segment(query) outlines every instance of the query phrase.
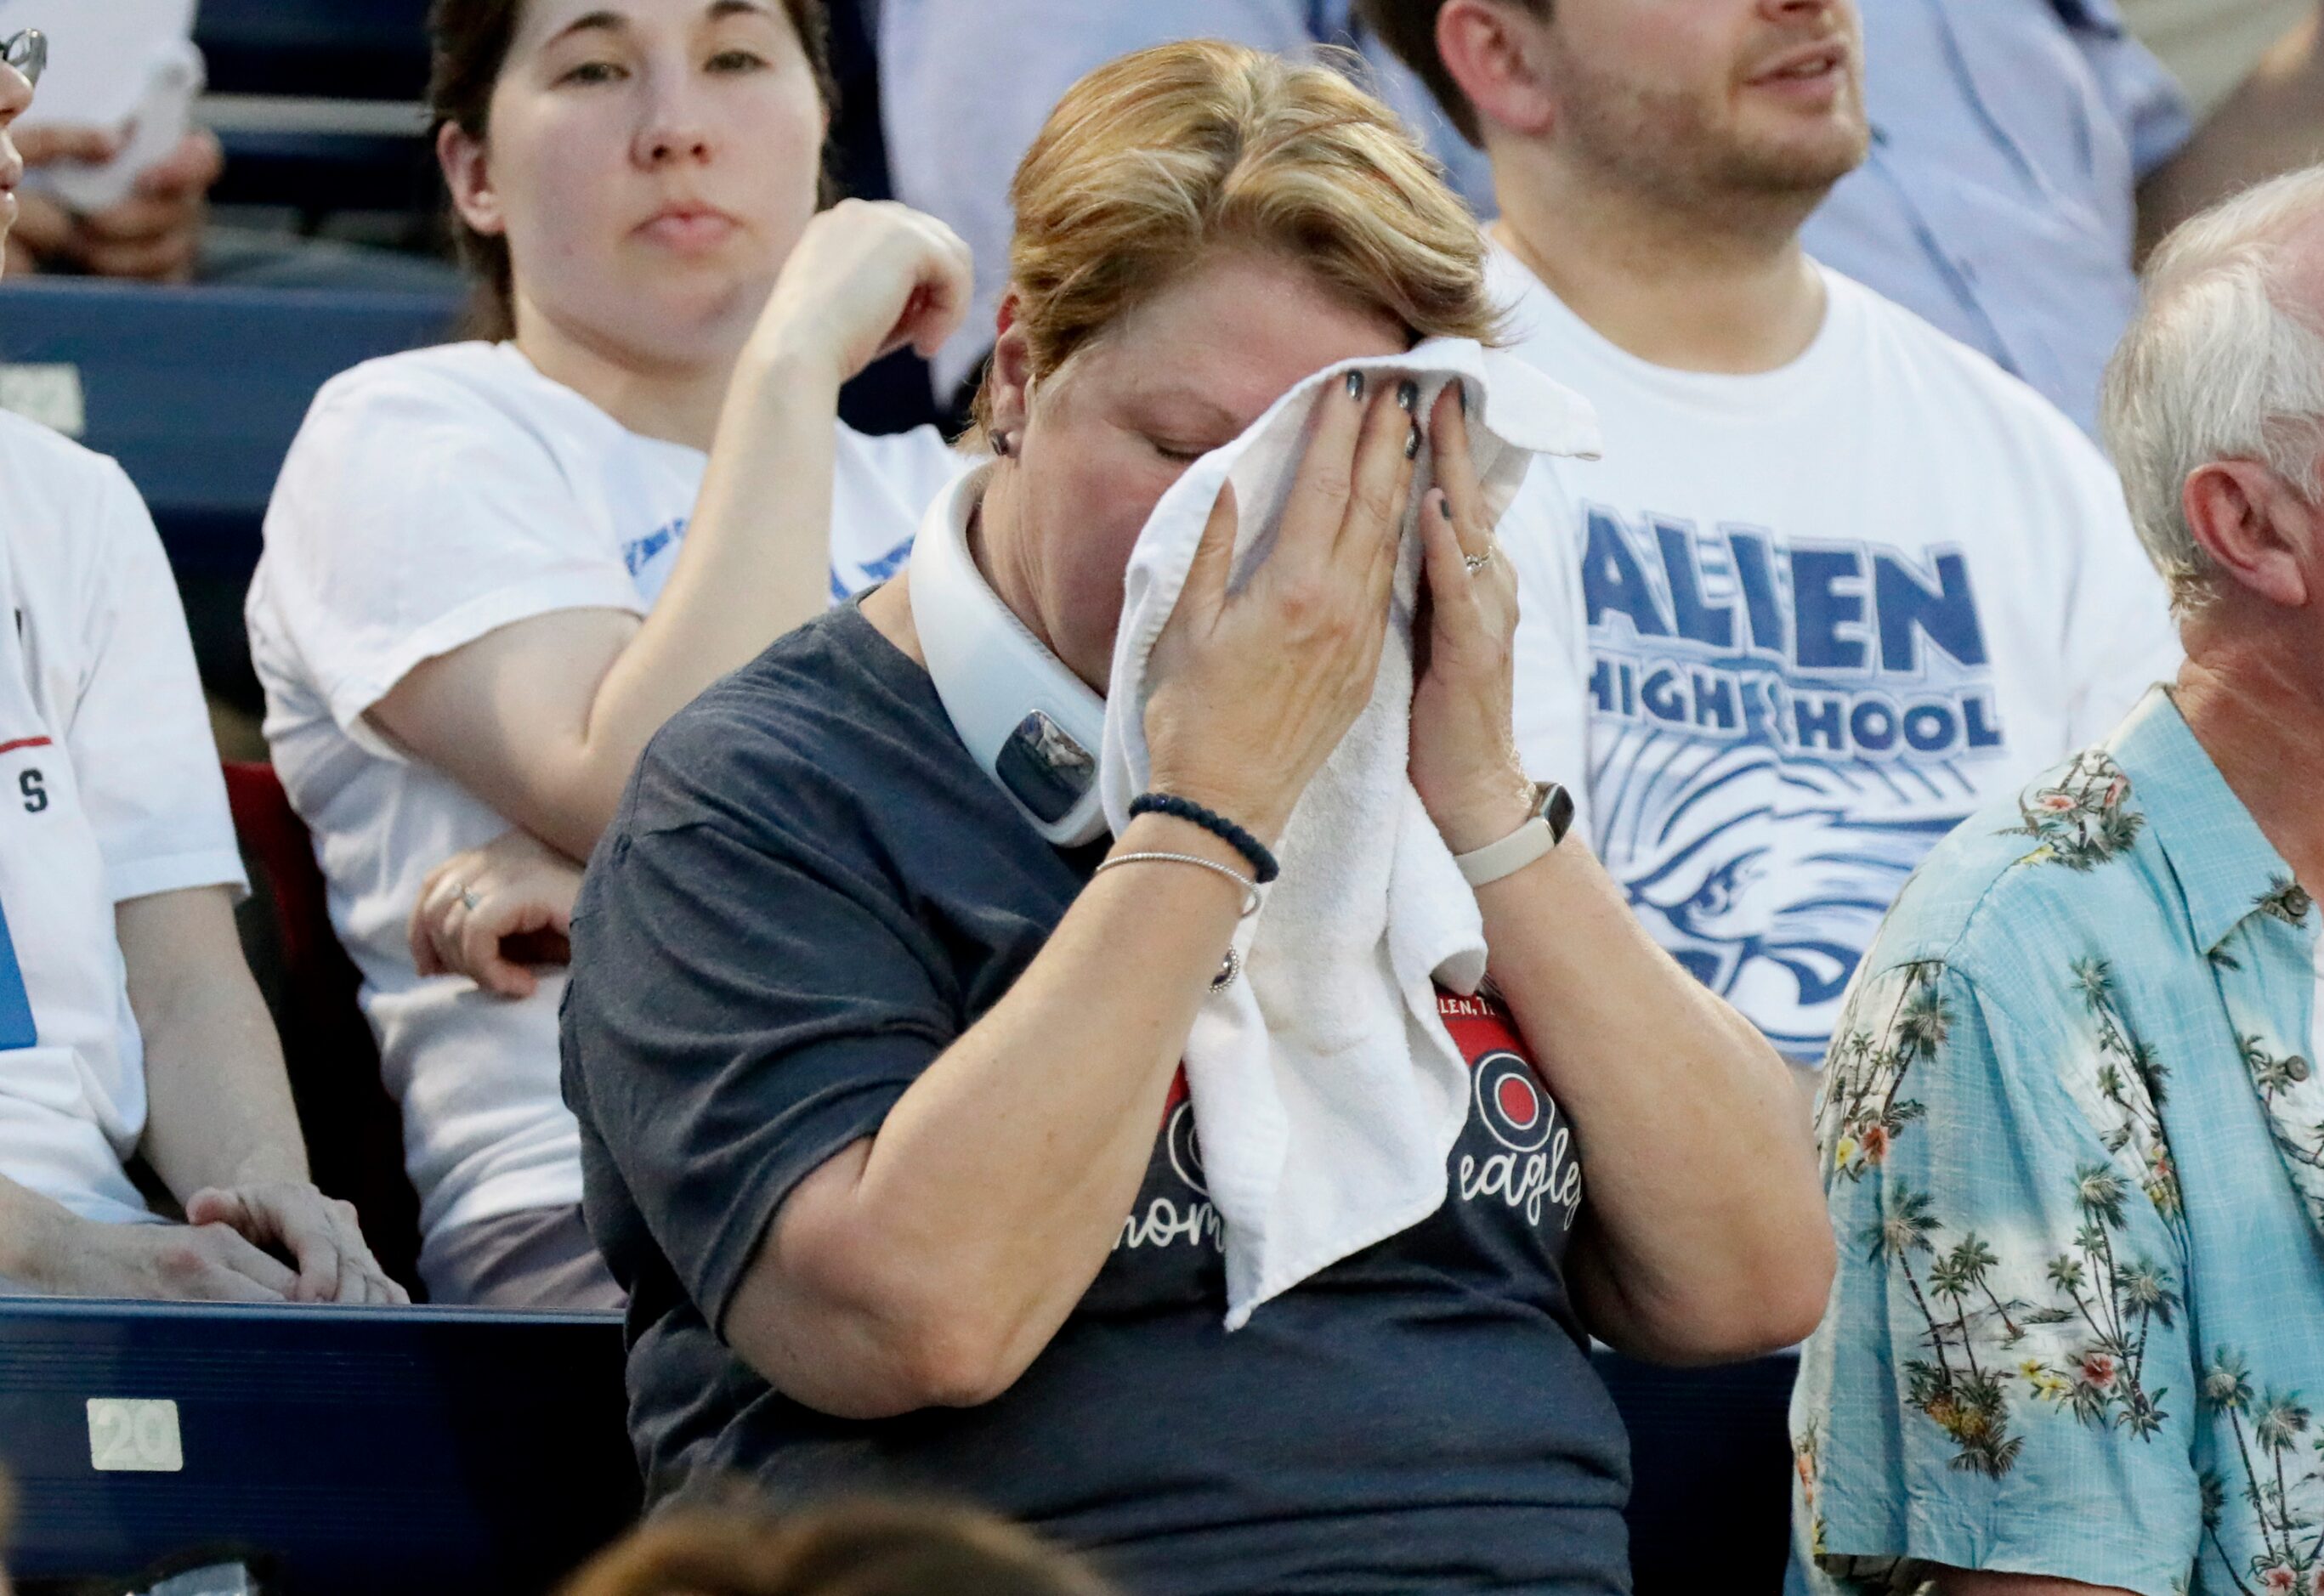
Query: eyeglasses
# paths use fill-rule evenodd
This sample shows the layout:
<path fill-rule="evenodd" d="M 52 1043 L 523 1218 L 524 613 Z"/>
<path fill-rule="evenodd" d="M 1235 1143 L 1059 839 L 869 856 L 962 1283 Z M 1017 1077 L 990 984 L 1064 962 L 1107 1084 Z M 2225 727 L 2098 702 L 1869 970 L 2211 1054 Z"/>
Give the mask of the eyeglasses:
<path fill-rule="evenodd" d="M 0 42 L 0 61 L 22 74 L 30 84 L 37 85 L 47 62 L 48 48 L 46 37 L 36 29 L 25 29 Z"/>

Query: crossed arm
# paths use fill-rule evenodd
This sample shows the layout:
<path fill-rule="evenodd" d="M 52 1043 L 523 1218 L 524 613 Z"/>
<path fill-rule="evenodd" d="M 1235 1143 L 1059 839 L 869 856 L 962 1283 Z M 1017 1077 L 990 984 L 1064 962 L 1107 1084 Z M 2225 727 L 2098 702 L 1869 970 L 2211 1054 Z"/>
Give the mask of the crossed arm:
<path fill-rule="evenodd" d="M 700 495 L 671 578 L 645 618 L 610 609 L 558 611 L 516 622 L 413 667 L 368 713 L 369 718 L 404 748 L 447 774 L 511 822 L 574 860 L 586 860 L 613 815 L 641 749 L 664 722 L 704 688 L 826 606 L 838 389 L 875 355 L 908 342 L 931 353 L 955 327 L 967 301 L 971 277 L 964 246 L 940 225 L 896 206 L 851 201 L 818 216 L 795 248 L 727 390 Z"/>

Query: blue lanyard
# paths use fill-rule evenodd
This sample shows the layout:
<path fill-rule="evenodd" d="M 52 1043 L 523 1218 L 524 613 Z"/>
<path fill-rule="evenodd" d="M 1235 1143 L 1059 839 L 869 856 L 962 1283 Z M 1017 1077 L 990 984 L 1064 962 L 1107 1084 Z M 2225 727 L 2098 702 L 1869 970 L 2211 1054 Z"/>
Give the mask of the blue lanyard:
<path fill-rule="evenodd" d="M 32 1047 L 39 1038 L 23 980 L 9 930 L 5 905 L 0 905 L 0 1052 Z"/>

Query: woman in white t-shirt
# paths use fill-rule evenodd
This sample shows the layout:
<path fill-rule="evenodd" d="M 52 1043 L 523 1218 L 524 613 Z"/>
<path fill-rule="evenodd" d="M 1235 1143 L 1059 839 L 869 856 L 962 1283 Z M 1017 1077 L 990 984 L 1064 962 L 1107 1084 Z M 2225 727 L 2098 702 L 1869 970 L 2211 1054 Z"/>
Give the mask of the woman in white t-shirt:
<path fill-rule="evenodd" d="M 556 1019 L 562 981 L 509 973 L 491 992 L 414 958 L 405 927 L 429 873 L 449 858 L 456 910 L 480 911 L 495 872 L 540 844 L 581 860 L 609 822 L 638 753 L 666 716 L 828 601 L 891 573 L 955 458 L 932 429 L 898 438 L 862 438 L 836 421 L 839 384 L 890 346 L 936 347 L 957 322 L 970 286 L 965 250 L 944 226 L 898 206 L 848 203 L 815 214 L 828 95 L 816 0 L 442 0 L 435 11 L 437 143 L 490 337 L 368 363 L 325 386 L 283 467 L 247 613 L 276 766 L 316 837 L 336 926 L 357 963 L 422 1207 L 421 1272 L 436 1300 L 506 1305 L 610 1305 L 620 1300 L 581 1224 L 577 1131 L 558 1093 Z"/>

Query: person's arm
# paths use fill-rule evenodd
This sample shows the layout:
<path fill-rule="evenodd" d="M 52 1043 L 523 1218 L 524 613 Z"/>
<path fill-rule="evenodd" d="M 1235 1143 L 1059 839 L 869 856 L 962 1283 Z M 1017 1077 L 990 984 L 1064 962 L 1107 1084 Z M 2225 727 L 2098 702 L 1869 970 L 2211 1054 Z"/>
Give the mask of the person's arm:
<path fill-rule="evenodd" d="M 1548 1089 L 1572 1120 L 1586 1176 L 1586 1201 L 1569 1264 L 1569 1280 L 1584 1321 L 1607 1343 L 1637 1357 L 1669 1363 L 1719 1362 L 1792 1346 L 1812 1331 L 1823 1311 L 1835 1257 L 1801 1099 L 1783 1062 L 1748 1021 L 1691 977 L 1648 936 L 1586 845 L 1572 839 L 1530 866 L 1480 890 L 1494 979 L 1537 1057 Z"/>
<path fill-rule="evenodd" d="M 872 1139 L 857 1142 L 796 1186 L 735 1296 L 724 1329 L 735 1351 L 792 1398 L 843 1417 L 881 1417 L 929 1406 L 978 1406 L 1007 1389 L 1052 1338 L 1102 1268 L 1142 1181 L 1182 1047 L 1232 935 L 1242 896 L 1231 881 L 1189 866 L 1146 866 L 1103 873 L 1083 893 L 1016 986 L 908 1089 Z M 1197 826 L 1159 816 L 1142 817 L 1124 832 L 1115 850 L 1191 853 L 1246 871 L 1239 854 Z"/>
<path fill-rule="evenodd" d="M 254 1182 L 307 1182 L 309 1170 L 276 1035 L 262 998 L 242 959 L 228 890 L 221 885 L 158 893 L 119 903 L 115 917 L 130 1001 L 145 1048 L 149 1123 L 142 1149 L 156 1174 L 181 1200 L 202 1188 Z"/>
<path fill-rule="evenodd" d="M 330 1204 L 305 1183 L 305 1161 L 271 1025 L 240 955 L 224 888 L 198 888 L 129 900 L 116 909 L 116 930 L 147 1054 L 149 1103 L 146 1152 L 165 1181 L 189 1198 L 186 1226 L 90 1221 L 14 1181 L 0 1176 L 0 1280 L 55 1295 L 140 1299 L 403 1301 L 402 1290 L 379 1277 L 344 1204 Z M 286 1267 L 265 1248 L 292 1252 L 300 1269 Z"/>
<path fill-rule="evenodd" d="M 55 629 L 86 650 L 77 698 L 59 740 L 99 851 L 130 1009 L 143 1041 L 146 1098 L 144 1155 L 183 1204 L 190 1229 L 161 1239 L 121 1234 L 162 1227 L 103 1224 L 86 1240 L 91 1252 L 195 1247 L 281 1294 L 309 1300 L 401 1296 L 379 1274 L 348 1216 L 307 1184 L 305 1154 L 288 1092 L 279 1043 L 240 950 L 226 884 L 241 879 L 231 815 L 179 597 L 159 536 L 129 480 L 108 461 L 90 476 L 91 498 L 63 521 L 80 607 L 58 615 Z M 207 1295 L 191 1259 L 163 1282 Z M 298 1275 L 281 1269 L 257 1249 L 270 1247 L 296 1260 Z"/>
<path fill-rule="evenodd" d="M 222 1223 L 191 1226 L 101 1222 L 83 1219 L 56 1202 L 0 1175 L 0 1287 L 12 1286 L 47 1295 L 142 1300 L 286 1301 L 299 1281 L 293 1271 Z"/>
<path fill-rule="evenodd" d="M 728 1342 L 769 1381 L 809 1407 L 854 1418 L 983 1402 L 1007 1389 L 1047 1345 L 1103 1265 L 1147 1168 L 1172 1074 L 1236 925 L 1243 893 L 1211 870 L 1148 863 L 1098 875 L 1005 997 L 930 1064 L 891 1108 L 878 1131 L 810 1173 L 783 1203 L 738 1287 L 722 1327 Z M 1235 817 L 1262 838 L 1277 837 L 1302 790 L 1368 700 L 1383 642 L 1399 517 L 1412 470 L 1403 445 L 1412 424 L 1382 383 L 1369 400 L 1330 392 L 1269 559 L 1231 600 L 1226 593 L 1235 524 L 1231 497 L 1222 494 L 1176 610 L 1155 651 L 1147 724 L 1154 784 Z M 1148 815 L 1124 830 L 1113 851 L 1188 853 L 1246 872 L 1241 856 L 1200 826 Z"/>
<path fill-rule="evenodd" d="M 352 1205 L 324 1196 L 312 1184 L 277 1036 L 240 951 L 227 889 L 211 886 L 157 893 L 117 904 L 115 920 L 130 1002 L 144 1043 L 148 1114 L 142 1150 L 157 1175 L 183 1203 L 189 1224 L 226 1226 L 252 1242 L 285 1252 L 296 1261 L 298 1277 L 285 1292 L 302 1300 L 352 1302 L 404 1301 L 407 1295 L 383 1274 L 363 1240 Z"/>
<path fill-rule="evenodd" d="M 2138 254 L 2142 257 L 2181 223 L 2245 187 L 2324 159 L 2324 7 L 2297 24 L 2268 51 L 2244 83 L 2208 118 L 2179 152 L 2140 184 Z"/>
<path fill-rule="evenodd" d="M 966 250 L 943 225 L 895 205 L 849 201 L 816 217 L 792 252 L 732 380 L 699 500 L 670 580 L 645 619 L 610 610 L 566 610 L 517 622 L 412 668 L 367 713 L 405 749 L 449 775 L 508 819 L 576 859 L 585 859 L 611 817 L 640 751 L 669 714 L 826 605 L 836 408 L 840 385 L 879 355 L 905 344 L 932 353 L 961 318 L 970 290 Z"/>
<path fill-rule="evenodd" d="M 1619 1350 L 1665 1362 L 1721 1361 L 1788 1346 L 1809 1333 L 1821 1315 L 1833 1268 L 1833 1241 L 1818 1183 L 1807 1118 L 1783 1062 L 1748 1021 L 1691 977 L 1650 938 L 1580 836 L 1573 835 L 1520 871 L 1478 889 L 1493 979 L 1516 1017 L 1553 1094 L 1574 1122 L 1587 1197 L 1568 1272 L 1576 1302 L 1591 1331 Z M 1450 847 L 1466 853 L 1512 834 L 1526 818 L 1531 793 L 1511 733 L 1517 584 L 1484 515 L 1457 403 L 1441 400 L 1434 423 L 1441 491 L 1424 508 L 1431 634 L 1413 709 L 1413 780 Z M 1465 559 L 1490 555 L 1474 572 Z"/>

